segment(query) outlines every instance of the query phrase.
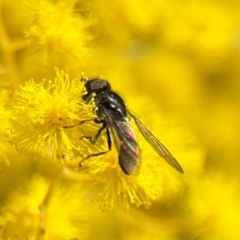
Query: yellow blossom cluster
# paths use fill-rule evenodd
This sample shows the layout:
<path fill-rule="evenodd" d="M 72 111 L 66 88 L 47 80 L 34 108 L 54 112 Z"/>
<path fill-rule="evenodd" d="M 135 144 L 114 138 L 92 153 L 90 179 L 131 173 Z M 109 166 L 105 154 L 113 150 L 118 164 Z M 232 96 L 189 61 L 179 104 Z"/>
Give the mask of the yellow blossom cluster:
<path fill-rule="evenodd" d="M 0 137 L 0 240 L 34 240 L 113 239 L 119 240 L 146 239 L 186 240 L 240 239 L 239 196 L 239 142 L 240 116 L 239 111 L 240 67 L 239 34 L 240 22 L 238 1 L 171 1 L 155 0 L 148 2 L 141 0 L 92 1 L 76 0 L 0 0 L 0 114 L 1 118 Z M 99 114 L 99 109 L 94 100 L 96 93 L 87 102 L 83 97 L 86 92 L 85 82 L 96 77 L 109 82 L 113 91 L 121 96 L 129 111 L 142 121 L 177 160 L 183 169 L 185 174 L 179 173 L 154 151 L 154 140 L 149 133 L 144 136 L 130 115 L 126 120 L 128 127 L 121 132 L 136 139 L 139 151 L 136 171 L 129 175 L 123 172 L 119 162 L 121 140 L 107 120 L 110 138 L 104 128 L 96 142 L 92 141 L 101 128 L 106 116 Z M 124 142 L 127 149 L 138 151 L 130 142 Z"/>

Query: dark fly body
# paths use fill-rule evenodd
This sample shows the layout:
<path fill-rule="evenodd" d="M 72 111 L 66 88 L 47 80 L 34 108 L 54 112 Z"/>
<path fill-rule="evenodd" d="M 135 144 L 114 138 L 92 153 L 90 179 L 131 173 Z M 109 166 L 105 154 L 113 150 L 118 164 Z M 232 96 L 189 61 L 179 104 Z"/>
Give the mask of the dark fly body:
<path fill-rule="evenodd" d="M 129 175 L 134 172 L 139 163 L 139 156 L 140 154 L 137 141 L 133 130 L 129 124 L 129 118 L 133 119 L 141 133 L 146 140 L 162 158 L 166 160 L 171 166 L 181 173 L 183 173 L 183 169 L 174 157 L 137 117 L 128 111 L 122 98 L 118 94 L 111 90 L 110 84 L 105 80 L 97 78 L 89 80 L 85 83 L 86 93 L 82 98 L 87 103 L 93 99 L 96 106 L 96 113 L 98 118 L 94 119 L 94 123 L 101 124 L 101 126 L 94 138 L 89 137 L 92 144 L 96 143 L 103 130 L 107 131 L 106 132 L 108 144 L 108 151 L 92 154 L 84 158 L 82 161 L 92 157 L 101 155 L 111 150 L 112 144 L 111 134 L 114 133 L 117 137 L 119 141 L 118 152 L 119 150 L 119 164 L 124 173 Z"/>

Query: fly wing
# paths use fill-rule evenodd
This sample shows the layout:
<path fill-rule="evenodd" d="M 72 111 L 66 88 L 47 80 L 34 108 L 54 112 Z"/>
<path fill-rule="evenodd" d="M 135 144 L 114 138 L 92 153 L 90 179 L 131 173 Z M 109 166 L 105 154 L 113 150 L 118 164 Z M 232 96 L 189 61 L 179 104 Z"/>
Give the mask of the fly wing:
<path fill-rule="evenodd" d="M 129 114 L 134 120 L 138 128 L 143 136 L 146 140 L 154 149 L 154 150 L 174 168 L 181 173 L 185 173 L 184 172 L 182 168 L 175 158 L 173 156 L 161 142 L 152 134 L 149 130 L 136 116 L 129 112 L 128 112 Z"/>
<path fill-rule="evenodd" d="M 133 130 L 126 119 L 124 119 L 118 116 L 114 111 L 106 109 L 102 109 L 102 111 L 107 121 L 107 123 L 109 128 L 114 130 L 115 131 L 111 131 L 116 134 L 120 142 L 118 145 L 115 140 L 115 144 L 120 146 L 117 146 L 119 153 L 119 164 L 121 167 L 124 173 L 129 175 L 133 173 L 139 163 L 139 151 L 138 146 L 135 135 Z"/>

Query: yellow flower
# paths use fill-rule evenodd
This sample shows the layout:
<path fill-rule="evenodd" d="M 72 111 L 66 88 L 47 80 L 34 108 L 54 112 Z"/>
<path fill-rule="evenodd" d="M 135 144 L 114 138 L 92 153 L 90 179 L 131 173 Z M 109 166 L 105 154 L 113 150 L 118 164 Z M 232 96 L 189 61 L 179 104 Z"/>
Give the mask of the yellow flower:
<path fill-rule="evenodd" d="M 12 118 L 13 122 L 12 133 L 12 143 L 15 144 L 18 151 L 38 155 L 38 154 L 45 155 L 46 153 L 51 154 L 54 161 L 67 159 L 69 157 L 73 156 L 73 150 L 81 150 L 79 143 L 79 134 L 75 128 L 66 128 L 64 127 L 77 125 L 80 120 L 89 118 L 92 113 L 88 110 L 92 105 L 86 106 L 81 103 L 81 96 L 83 87 L 79 79 L 70 80 L 68 76 L 62 72 L 56 71 L 57 76 L 54 81 L 44 81 L 41 83 L 37 84 L 32 80 L 21 87 L 21 91 L 17 93 L 16 102 L 13 108 Z"/>
<path fill-rule="evenodd" d="M 52 61 L 61 66 L 62 58 L 69 64 L 73 64 L 79 66 L 80 62 L 83 63 L 88 55 L 88 49 L 86 46 L 90 38 L 86 30 L 89 24 L 88 19 L 81 14 L 81 8 L 85 7 L 81 5 L 77 9 L 78 0 L 67 1 L 67 0 L 54 1 L 54 2 L 47 0 L 38 1 L 26 0 L 25 3 L 26 8 L 29 12 L 29 14 L 32 18 L 31 24 L 25 29 L 26 37 L 31 38 L 32 42 L 42 47 L 46 55 L 45 61 Z"/>
<path fill-rule="evenodd" d="M 39 207 L 43 201 L 47 192 L 49 183 L 46 179 L 36 174 L 31 180 L 31 181 L 27 188 L 14 190 L 1 206 L 1 215 L 0 220 L 1 232 L 0 239 L 26 239 L 33 240 L 38 239 L 37 236 L 39 232 L 39 228 L 41 221 L 40 216 L 41 216 Z M 83 192 L 80 185 L 61 182 L 61 185 L 56 188 L 53 192 L 53 195 L 48 206 L 47 205 L 46 215 L 44 220 L 45 228 L 45 234 L 43 239 L 55 240 L 80 239 L 86 239 L 89 231 L 89 227 L 86 222 L 87 218 L 87 214 L 83 204 Z"/>
<path fill-rule="evenodd" d="M 119 209 L 123 208 L 127 211 L 132 203 L 137 206 L 145 205 L 146 206 L 150 206 L 152 202 L 158 199 L 163 189 L 162 186 L 162 182 L 163 180 L 161 174 L 162 171 L 161 164 L 153 158 L 145 159 L 143 160 L 138 174 L 128 175 L 124 174 L 118 163 L 118 154 L 116 151 L 112 151 L 100 158 L 94 159 L 89 160 L 87 164 L 90 169 L 89 171 L 96 183 L 95 183 L 98 187 L 97 192 L 99 192 L 96 200 L 100 202 L 100 208 L 103 210 L 108 210 Z"/>

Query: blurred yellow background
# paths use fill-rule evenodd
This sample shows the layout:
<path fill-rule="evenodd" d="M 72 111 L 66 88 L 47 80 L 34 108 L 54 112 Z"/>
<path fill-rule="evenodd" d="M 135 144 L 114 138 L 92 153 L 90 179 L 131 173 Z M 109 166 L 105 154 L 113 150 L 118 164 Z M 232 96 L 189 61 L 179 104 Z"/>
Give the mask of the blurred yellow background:
<path fill-rule="evenodd" d="M 109 81 L 113 89 L 122 96 L 128 106 L 174 154 L 185 171 L 184 175 L 176 173 L 154 154 L 150 146 L 141 139 L 142 159 L 158 158 L 164 168 L 158 172 L 161 179 L 162 191 L 155 200 L 151 194 L 151 201 L 146 204 L 148 209 L 130 204 L 128 212 L 123 209 L 101 213 L 98 201 L 89 202 L 83 207 L 77 206 L 83 204 L 81 195 L 86 192 L 89 199 L 94 198 L 88 188 L 87 182 L 81 183 L 69 179 L 60 181 L 61 190 L 56 190 L 56 196 L 51 203 L 51 215 L 46 222 L 47 235 L 42 239 L 94 239 L 129 240 L 133 239 L 196 240 L 211 240 L 240 239 L 240 200 L 239 196 L 240 146 L 240 30 L 240 1 L 205 1 L 119 0 L 113 1 L 85 0 L 0 0 L 0 58 L 1 118 L 2 122 L 0 147 L 1 155 L 0 187 L 1 213 L 0 221 L 1 239 L 33 239 L 38 225 L 22 230 L 26 226 L 30 226 L 31 217 L 24 215 L 30 212 L 33 218 L 38 216 L 35 209 L 31 210 L 30 205 L 39 206 L 47 190 L 46 183 L 51 177 L 54 163 L 41 158 L 34 163 L 31 157 L 17 152 L 5 136 L 8 119 L 8 112 L 12 107 L 15 91 L 19 91 L 24 83 L 33 78 L 38 84 L 44 79 L 54 79 L 56 66 L 74 79 L 83 71 L 87 77 L 100 77 Z M 71 194 L 76 191 L 80 193 L 76 196 Z M 39 194 L 43 194 L 38 198 L 34 197 Z M 29 211 L 22 210 L 29 207 Z"/>

